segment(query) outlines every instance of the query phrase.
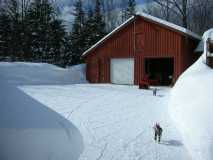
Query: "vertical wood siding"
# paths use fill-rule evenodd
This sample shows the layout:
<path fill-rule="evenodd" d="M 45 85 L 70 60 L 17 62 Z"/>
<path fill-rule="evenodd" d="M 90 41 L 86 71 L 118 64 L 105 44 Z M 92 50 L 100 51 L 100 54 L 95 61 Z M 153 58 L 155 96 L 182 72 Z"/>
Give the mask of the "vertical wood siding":
<path fill-rule="evenodd" d="M 137 18 L 136 20 L 110 37 L 109 39 L 104 42 L 85 57 L 85 60 L 87 64 L 87 68 L 86 73 L 88 81 L 92 83 L 110 83 L 110 58 L 135 58 L 135 74 L 134 81 L 137 85 L 144 76 L 145 72 L 144 63 L 145 58 L 174 58 L 174 82 L 178 78 L 180 74 L 198 58 L 193 51 L 197 45 L 198 41 L 191 39 L 187 38 L 182 34 L 171 30 L 149 21 L 142 18 Z M 138 34 L 142 39 L 135 43 Z M 142 48 L 134 45 L 141 43 Z"/>

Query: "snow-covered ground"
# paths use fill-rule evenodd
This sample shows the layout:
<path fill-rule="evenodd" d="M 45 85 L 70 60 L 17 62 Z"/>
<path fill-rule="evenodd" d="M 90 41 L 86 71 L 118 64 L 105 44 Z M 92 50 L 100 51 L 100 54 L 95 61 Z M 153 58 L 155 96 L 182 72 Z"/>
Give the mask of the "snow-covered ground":
<path fill-rule="evenodd" d="M 74 68 L 62 69 L 52 65 L 47 64 L 25 63 L 0 63 L 0 160 L 60 160 L 77 160 L 83 150 L 83 141 L 82 136 L 78 129 L 69 121 L 59 114 L 44 105 L 37 100 L 21 91 L 18 87 L 22 85 L 60 84 L 63 84 L 81 82 L 85 82 L 83 75 L 83 66 L 75 66 Z M 80 68 L 82 68 L 80 72 Z"/>
<path fill-rule="evenodd" d="M 38 86 L 25 86 L 21 87 L 21 90 L 41 103 L 58 112 L 77 126 L 83 136 L 85 147 L 85 149 L 80 159 L 83 160 L 134 160 L 138 159 L 145 160 L 169 160 L 173 159 L 184 160 L 189 160 L 190 158 L 175 127 L 172 123 L 169 117 L 168 112 L 167 102 L 170 91 L 170 88 L 161 88 L 157 97 L 152 96 L 152 92 L 150 91 L 138 90 L 137 87 L 131 86 L 120 86 L 105 84 L 99 85 L 82 84 L 78 85 L 74 85 Z M 152 127 L 155 121 L 159 121 L 162 125 L 164 130 L 163 140 L 161 144 L 156 144 L 153 140 L 153 131 Z"/>
<path fill-rule="evenodd" d="M 84 149 L 79 160 L 179 160 L 189 160 L 191 159 L 185 147 L 178 131 L 170 118 L 168 111 L 168 102 L 171 88 L 160 88 L 156 97 L 152 95 L 152 91 L 140 90 L 135 86 L 124 86 L 105 84 L 73 84 L 72 75 L 64 74 L 67 70 L 60 69 L 54 66 L 45 64 L 0 63 L 0 68 L 1 80 L 8 84 L 1 83 L 0 97 L 4 97 L 0 99 L 1 108 L 0 125 L 1 129 L 6 128 L 12 129 L 9 135 L 0 132 L 1 139 L 7 146 L 1 145 L 0 158 L 4 153 L 8 154 L 13 149 L 14 156 L 20 155 L 20 151 L 29 159 L 27 156 L 38 155 L 35 159 L 43 159 L 39 155 L 39 150 L 43 156 L 45 152 L 48 159 L 67 159 L 63 154 L 70 156 L 67 148 L 70 144 L 70 155 L 76 153 L 76 158 L 82 149 L 79 142 L 71 143 L 73 138 L 69 139 L 69 135 L 77 134 L 77 138 L 81 137 L 76 130 L 73 133 L 73 128 L 77 127 L 83 137 Z M 160 122 L 164 130 L 161 144 L 155 143 L 153 139 L 153 131 L 152 126 L 156 121 Z M 42 128 L 51 128 L 50 132 L 45 132 L 43 137 L 37 136 L 46 131 Z M 81 75 L 79 69 L 74 69 L 77 75 Z M 29 124 L 30 125 L 17 128 L 17 125 Z M 33 147 L 27 147 L 32 140 L 37 140 L 32 142 Z M 55 130 L 60 133 L 58 138 Z M 46 140 L 47 137 L 49 133 L 50 139 Z M 79 80 L 79 82 L 85 82 L 85 80 Z M 39 70 L 39 65 L 43 65 Z M 49 149 L 43 153 L 44 149 Z M 71 79 L 69 83 L 68 77 Z M 30 131 L 34 131 L 32 135 Z M 22 133 L 21 137 L 19 133 Z"/>
<path fill-rule="evenodd" d="M 64 84 L 81 83 L 85 83 L 86 81 L 84 74 L 85 76 L 85 66 L 83 65 L 78 65 L 71 68 L 65 69 L 49 64 L 43 63 L 29 63 L 17 62 L 11 63 L 5 62 L 1 62 L 0 65 L 0 81 L 4 81 L 10 84 L 15 85 L 42 85 L 47 84 L 45 85 L 56 84 Z"/>

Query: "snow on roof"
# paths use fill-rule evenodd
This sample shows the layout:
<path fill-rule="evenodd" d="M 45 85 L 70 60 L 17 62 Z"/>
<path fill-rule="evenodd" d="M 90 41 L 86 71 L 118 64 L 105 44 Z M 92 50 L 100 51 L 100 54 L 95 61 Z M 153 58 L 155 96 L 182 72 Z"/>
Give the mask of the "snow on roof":
<path fill-rule="evenodd" d="M 142 13 L 138 15 L 140 16 L 150 20 L 154 21 L 169 27 L 181 32 L 186 34 L 196 39 L 197 39 L 201 40 L 201 37 L 195 33 L 183 27 L 179 26 L 175 24 L 164 20 L 150 15 L 145 13 Z"/>
<path fill-rule="evenodd" d="M 134 16 L 133 16 L 126 21 L 122 24 L 116 28 L 111 32 L 104 37 L 90 48 L 83 53 L 82 56 L 84 56 L 90 52 L 92 50 L 98 46 L 104 41 L 107 39 L 116 32 L 118 31 L 125 26 L 134 19 L 135 19 L 136 16 L 139 16 L 144 18 L 158 23 L 168 27 L 176 30 L 183 33 L 188 35 L 196 39 L 201 40 L 201 37 L 195 33 L 194 33 L 191 31 L 185 28 L 172 23 L 161 19 L 150 15 L 145 13 L 142 13 L 138 14 Z"/>
<path fill-rule="evenodd" d="M 213 39 L 213 28 L 210 28 L 212 29 L 207 30 L 203 35 L 202 39 L 199 44 L 195 50 L 195 52 L 203 52 L 205 47 L 204 42 L 206 42 L 208 38 L 209 38 Z"/>

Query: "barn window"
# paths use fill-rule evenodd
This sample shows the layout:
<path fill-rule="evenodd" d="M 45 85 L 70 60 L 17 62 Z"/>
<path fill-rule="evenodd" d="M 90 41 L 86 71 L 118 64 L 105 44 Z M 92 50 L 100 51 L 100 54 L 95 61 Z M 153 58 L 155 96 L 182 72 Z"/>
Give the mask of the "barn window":
<path fill-rule="evenodd" d="M 136 45 L 136 50 L 140 50 L 144 48 L 145 44 L 145 37 L 144 33 L 137 33 L 136 36 L 136 43 L 135 41 Z"/>

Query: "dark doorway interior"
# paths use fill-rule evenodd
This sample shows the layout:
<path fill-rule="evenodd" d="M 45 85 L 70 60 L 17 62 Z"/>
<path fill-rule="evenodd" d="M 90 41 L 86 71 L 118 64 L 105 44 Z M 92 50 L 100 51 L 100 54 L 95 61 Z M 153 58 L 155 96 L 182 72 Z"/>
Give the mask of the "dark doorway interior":
<path fill-rule="evenodd" d="M 170 85 L 172 83 L 174 68 L 174 62 L 173 58 L 148 58 L 146 59 L 145 60 L 145 72 L 146 76 L 150 79 L 157 80 L 159 81 L 159 85 Z"/>

